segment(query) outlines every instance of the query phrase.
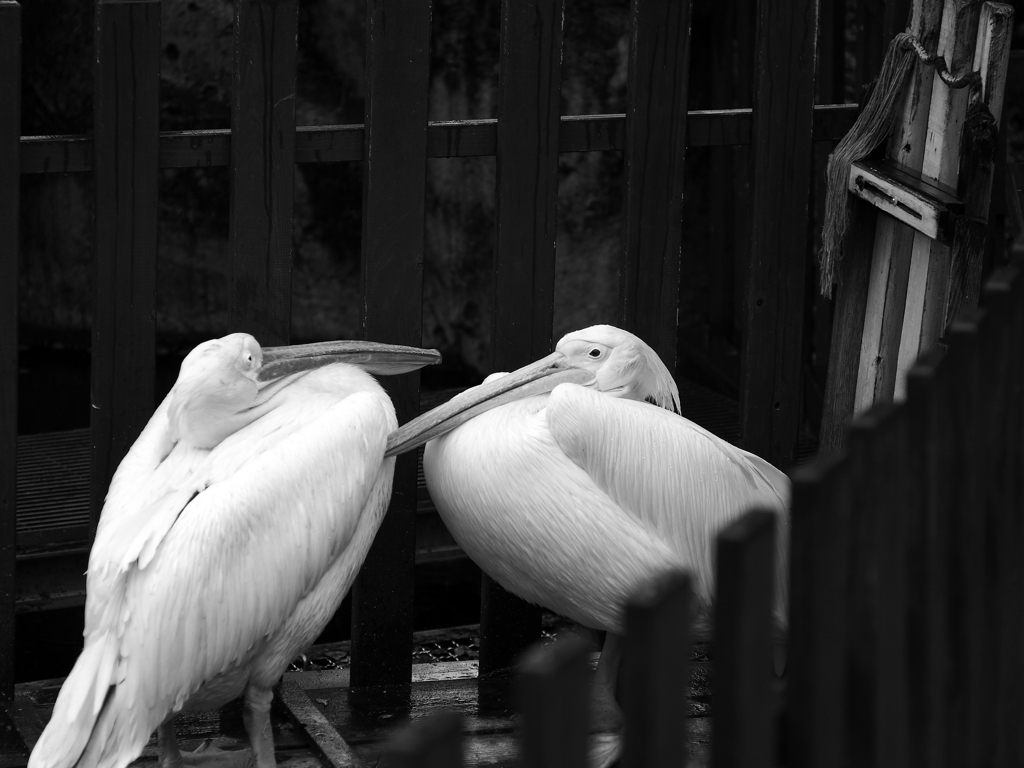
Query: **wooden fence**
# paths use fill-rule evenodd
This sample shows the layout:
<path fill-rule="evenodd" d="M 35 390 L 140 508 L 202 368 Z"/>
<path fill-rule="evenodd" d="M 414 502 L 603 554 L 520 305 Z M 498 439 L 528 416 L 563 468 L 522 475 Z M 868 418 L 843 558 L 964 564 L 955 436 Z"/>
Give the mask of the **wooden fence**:
<path fill-rule="evenodd" d="M 627 162 L 621 324 L 647 338 L 674 368 L 680 275 L 686 273 L 679 232 L 685 147 L 750 146 L 752 169 L 752 261 L 742 296 L 748 329 L 739 402 L 744 446 L 789 467 L 796 447 L 808 233 L 792 222 L 806 222 L 814 141 L 836 141 L 852 124 L 855 106 L 813 104 L 820 4 L 814 0 L 768 0 L 736 6 L 734 22 L 755 48 L 754 109 L 687 113 L 690 6 L 677 0 L 632 0 L 627 113 L 621 115 L 559 117 L 562 0 L 503 0 L 498 119 L 434 124 L 426 120 L 430 2 L 372 0 L 368 3 L 366 124 L 295 129 L 296 0 L 236 0 L 231 130 L 159 133 L 160 0 L 97 1 L 94 132 L 90 136 L 22 137 L 18 133 L 20 5 L 0 1 L 0 182 L 0 692 L 12 693 L 16 494 L 18 175 L 92 171 L 96 184 L 96 303 L 92 340 L 91 511 L 80 532 L 89 539 L 110 474 L 153 410 L 157 174 L 164 167 L 229 166 L 231 177 L 230 328 L 253 333 L 265 345 L 289 339 L 293 164 L 364 160 L 363 335 L 382 342 L 420 343 L 426 158 L 497 155 L 494 345 L 496 366 L 518 366 L 550 350 L 558 154 L 573 151 L 623 151 Z M 981 716 L 992 702 L 1019 700 L 1014 676 L 995 676 L 1015 660 L 1010 643 L 986 645 L 1002 591 L 1011 587 L 1011 518 L 998 509 L 1020 510 L 1020 444 L 1020 362 L 1009 353 L 1022 348 L 1020 280 L 988 291 L 985 311 L 958 326 L 948 359 L 916 370 L 907 405 L 859 420 L 847 459 L 798 471 L 793 526 L 793 614 L 785 715 L 787 756 L 792 764 L 818 762 L 844 748 L 888 763 L 905 732 L 951 739 L 953 718 L 972 727 L 964 743 L 982 749 L 998 718 Z M 407 683 L 412 625 L 416 471 L 414 457 L 398 461 L 392 505 L 353 591 L 352 685 Z M 769 665 L 753 641 L 721 651 L 720 668 L 737 653 L 737 676 L 719 675 L 738 707 L 724 707 L 717 728 L 748 734 L 751 761 L 766 761 L 773 752 L 754 749 L 773 737 Z M 507 668 L 538 631 L 537 614 L 490 584 L 482 608 L 481 674 Z M 748 524 L 730 539 L 737 566 L 721 576 L 720 625 L 763 621 L 762 589 L 747 568 L 764 568 L 763 525 Z M 402 422 L 419 412 L 418 375 L 387 383 Z M 943 686 L 949 706 L 922 719 L 918 688 L 907 680 Z M 1009 452 L 997 452 L 982 424 L 997 428 Z M 1001 468 L 997 485 L 982 481 L 993 468 Z M 834 20 L 837 8 L 823 0 L 820 11 Z M 723 751 L 720 762 L 749 760 Z M 887 503 L 907 512 L 886 515 Z"/>
<path fill-rule="evenodd" d="M 718 535 L 715 619 L 712 762 L 715 768 L 786 766 L 1020 766 L 1024 755 L 1024 537 L 1024 275 L 1007 268 L 987 281 L 980 308 L 964 312 L 951 328 L 948 352 L 921 359 L 911 372 L 908 399 L 900 405 L 877 406 L 851 424 L 848 455 L 820 459 L 796 470 L 791 528 L 790 619 L 784 688 L 772 672 L 773 514 L 754 510 Z M 627 641 L 632 660 L 624 669 L 625 767 L 658 768 L 686 764 L 686 691 L 690 680 L 685 655 L 690 592 L 684 575 L 653 586 L 627 609 Z M 586 645 L 569 640 L 533 650 L 520 665 L 521 757 L 530 766 L 584 766 L 586 745 Z M 394 766 L 462 766 L 462 732 L 454 715 L 419 723 L 393 742 Z"/>

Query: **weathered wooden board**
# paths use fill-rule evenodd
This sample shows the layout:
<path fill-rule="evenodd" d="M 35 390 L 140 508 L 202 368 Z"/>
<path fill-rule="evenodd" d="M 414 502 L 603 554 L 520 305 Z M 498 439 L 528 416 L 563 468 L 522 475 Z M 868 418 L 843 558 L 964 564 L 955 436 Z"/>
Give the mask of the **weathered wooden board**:
<path fill-rule="evenodd" d="M 422 276 L 424 249 L 427 108 L 430 40 L 430 3 L 406 3 L 399 0 L 372 0 L 367 6 L 367 82 L 361 278 L 364 339 L 417 346 L 421 343 Z M 407 454 L 397 459 L 391 505 L 353 588 L 353 685 L 408 683 L 413 612 L 416 493 L 416 454 Z M 419 374 L 414 373 L 383 380 L 401 424 L 419 414 Z"/>
<path fill-rule="evenodd" d="M 786 470 L 794 462 L 801 407 L 800 388 L 808 232 L 805 228 L 810 190 L 816 42 L 818 34 L 817 1 L 760 0 L 758 14 L 755 99 L 753 216 L 750 270 L 747 274 L 741 367 L 741 427 L 743 447 Z"/>
<path fill-rule="evenodd" d="M 682 216 L 689 74 L 691 0 L 633 0 L 631 4 L 624 174 L 626 183 L 623 240 L 623 261 L 620 274 L 623 327 L 646 340 L 673 374 L 676 370 L 677 324 L 682 236 Z"/>
<path fill-rule="evenodd" d="M 234 41 L 234 68 L 232 78 L 232 136 L 230 144 L 230 174 L 228 302 L 230 330 L 252 333 L 262 345 L 286 345 L 290 337 L 293 193 L 294 177 L 296 48 L 298 0 L 235 0 Z"/>
<path fill-rule="evenodd" d="M 17 308 L 20 170 L 19 165 L 21 38 L 21 7 L 16 1 L 4 0 L 0 4 L 0 70 L 4 75 L 0 80 L 0 103 L 5 105 L 0 112 L 0 616 L 13 617 L 15 608 L 15 546 L 16 528 L 18 317 Z M 14 693 L 14 621 L 0 621 L 0 700 L 12 698 Z"/>
<path fill-rule="evenodd" d="M 493 280 L 492 370 L 513 370 L 551 352 L 552 340 L 558 181 L 558 141 L 561 89 L 562 24 L 565 0 L 504 0 L 501 5 L 501 53 L 499 65 L 495 262 Z M 515 597 L 484 575 L 481 591 L 481 666 L 485 676 L 511 667 L 519 656 L 540 634 L 540 609 Z"/>
<path fill-rule="evenodd" d="M 911 257 L 906 305 L 898 356 L 894 395 L 900 401 L 905 395 L 905 375 L 920 354 L 934 347 L 943 333 L 950 266 L 950 247 L 915 233 Z M 969 94 L 969 88 L 952 89 L 936 76 L 933 80 L 924 155 L 921 168 L 923 174 L 951 187 L 957 187 L 960 152 L 960 139 L 965 118 Z M 945 0 L 936 52 L 944 56 L 950 71 L 958 75 L 971 71 L 973 64 L 980 4 Z"/>
<path fill-rule="evenodd" d="M 160 1 L 128 2 L 102 0 L 96 4 L 94 125 L 95 135 L 95 300 L 92 333 L 91 382 L 92 471 L 91 492 L 91 526 L 94 531 L 112 474 L 154 411 L 155 307 L 158 195 L 157 191 L 158 161 L 160 29 Z"/>
<path fill-rule="evenodd" d="M 93 167 L 93 139 L 87 135 L 23 136 L 21 173 L 69 173 L 90 171 Z M 159 167 L 209 167 L 230 165 L 230 132 L 225 129 L 161 133 L 159 144 Z M 356 161 L 364 159 L 365 140 L 364 125 L 301 126 L 296 129 L 295 160 L 300 163 Z M 479 120 L 431 122 L 428 129 L 427 158 L 490 156 L 496 155 L 497 120 Z M 624 147 L 625 117 L 624 114 L 565 116 L 560 119 L 559 152 L 620 150 Z M 750 145 L 752 135 L 753 113 L 748 109 L 692 111 L 687 114 L 687 144 L 692 147 L 711 146 Z M 845 104 L 817 105 L 814 110 L 814 141 L 837 141 L 848 131 L 856 116 L 857 106 Z"/>

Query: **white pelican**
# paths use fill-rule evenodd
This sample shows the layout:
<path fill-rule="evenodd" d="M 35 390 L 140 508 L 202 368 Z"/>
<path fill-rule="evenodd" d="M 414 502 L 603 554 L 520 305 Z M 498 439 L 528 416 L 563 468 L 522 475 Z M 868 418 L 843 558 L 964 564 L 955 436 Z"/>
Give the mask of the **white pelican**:
<path fill-rule="evenodd" d="M 625 602 L 645 583 L 668 569 L 690 570 L 698 603 L 706 614 L 714 592 L 714 545 L 716 532 L 753 506 L 766 507 L 779 514 L 776 622 L 785 622 L 789 478 L 767 462 L 724 441 L 679 415 L 678 390 L 668 370 L 650 347 L 634 335 L 611 326 L 599 325 L 565 335 L 552 355 L 510 374 L 499 374 L 405 425 L 389 438 L 387 456 L 399 454 L 427 441 L 423 464 L 429 491 L 445 524 L 464 551 L 504 589 L 589 627 L 608 631 L 594 688 L 596 697 L 611 708 L 620 654 Z M 606 764 L 614 759 L 617 744 L 597 761 Z"/>
<path fill-rule="evenodd" d="M 123 768 L 141 753 L 155 728 L 159 730 L 164 768 L 201 762 L 240 763 L 249 760 L 249 750 L 181 755 L 174 741 L 173 714 L 185 708 L 212 708 L 245 694 L 244 721 L 258 768 L 273 768 L 275 760 L 269 716 L 272 688 L 292 659 L 316 638 L 348 591 L 384 514 L 391 492 L 394 461 L 383 456 L 387 436 L 398 424 L 387 394 L 368 373 L 403 373 L 440 360 L 436 351 L 361 342 L 338 342 L 262 349 L 252 336 L 238 333 L 200 344 L 183 360 L 178 379 L 116 471 L 102 511 L 88 566 L 84 649 L 58 695 L 50 721 L 30 755 L 29 768 Z"/>

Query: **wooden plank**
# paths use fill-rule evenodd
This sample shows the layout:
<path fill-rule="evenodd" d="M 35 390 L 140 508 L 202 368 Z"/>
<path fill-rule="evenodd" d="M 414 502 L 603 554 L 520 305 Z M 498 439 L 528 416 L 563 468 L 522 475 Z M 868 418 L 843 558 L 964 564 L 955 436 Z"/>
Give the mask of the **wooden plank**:
<path fill-rule="evenodd" d="M 263 345 L 280 345 L 289 343 L 291 312 L 291 258 L 294 173 L 296 47 L 298 0 L 235 0 L 234 67 L 232 79 L 231 195 L 229 213 L 229 330 L 249 332 Z"/>
<path fill-rule="evenodd" d="M 531 768 L 585 768 L 587 760 L 587 742 L 590 689 L 591 682 L 588 665 L 589 644 L 579 636 L 567 636 L 548 646 L 536 646 L 530 650 L 520 666 L 519 695 L 522 724 L 522 745 L 520 754 L 523 764 Z"/>
<path fill-rule="evenodd" d="M 15 651 L 14 621 L 15 607 L 15 551 L 16 531 L 18 319 L 17 307 L 20 181 L 19 159 L 21 64 L 21 7 L 16 1 L 4 0 L 0 3 L 0 73 L 0 104 L 6 105 L 0 112 L 0 701 L 14 697 Z"/>
<path fill-rule="evenodd" d="M 845 253 L 843 258 L 868 259 L 872 265 L 866 297 L 865 323 L 861 339 L 853 414 L 863 413 L 874 404 L 892 402 L 897 385 L 898 353 L 902 333 L 914 232 L 907 224 L 884 212 L 877 217 L 872 248 Z M 885 157 L 915 175 L 919 174 L 923 163 L 934 74 L 934 68 L 920 65 L 914 69 L 907 85 L 898 121 L 885 149 Z M 942 11 L 941 0 L 914 0 L 908 29 L 930 50 L 936 46 Z"/>
<path fill-rule="evenodd" d="M 720 533 L 717 542 L 714 658 L 716 665 L 714 688 L 715 719 L 712 763 L 718 768 L 768 768 L 775 764 L 775 717 L 773 701 L 772 641 L 775 588 L 775 515 L 772 511 L 756 510 L 747 513 Z"/>
<path fill-rule="evenodd" d="M 785 710 L 786 745 L 788 764 L 796 768 L 842 764 L 847 745 L 844 666 L 846 655 L 846 603 L 852 508 L 849 464 L 844 457 L 828 456 L 794 470 L 790 539 L 790 602 Z"/>
<path fill-rule="evenodd" d="M 693 609 L 693 597 L 688 574 L 678 572 L 651 583 L 647 590 L 636 596 L 627 604 L 624 661 L 623 703 L 625 740 L 622 761 L 623 768 L 665 768 L 676 765 L 687 744 L 686 660 L 689 643 L 689 625 Z"/>
<path fill-rule="evenodd" d="M 750 271 L 747 277 L 741 370 L 741 423 L 742 445 L 785 470 L 794 460 L 801 409 L 800 384 L 803 320 L 803 303 L 808 232 L 801 224 L 807 220 L 812 153 L 811 136 L 817 32 L 817 3 L 812 0 L 793 2 L 759 1 L 755 99 L 753 222 Z"/>
<path fill-rule="evenodd" d="M 492 340 L 493 370 L 513 370 L 551 352 L 552 340 L 558 181 L 558 142 L 564 0 L 503 0 L 501 7 L 501 47 L 498 102 L 496 220 Z M 481 595 L 481 674 L 488 675 L 511 667 L 520 654 L 540 635 L 540 608 L 517 599 L 484 574 Z"/>
<path fill-rule="evenodd" d="M 987 2 L 982 5 L 973 68 L 981 73 L 983 92 L 972 94 L 961 140 L 961 154 L 960 193 L 966 205 L 965 216 L 958 221 L 951 249 L 950 277 L 943 325 L 948 325 L 965 306 L 976 306 L 981 288 L 982 271 L 989 231 L 990 203 L 994 177 L 996 172 L 999 125 L 1002 115 L 1003 93 L 1006 81 L 1014 15 L 1013 6 Z"/>
<path fill-rule="evenodd" d="M 626 191 L 621 278 L 622 326 L 648 342 L 673 374 L 676 369 L 677 329 L 682 231 L 682 215 L 690 43 L 691 0 L 632 0 L 630 15 L 630 46 L 627 91 L 625 166 Z"/>
<path fill-rule="evenodd" d="M 158 173 L 157 146 L 159 119 L 160 11 L 159 0 L 132 2 L 101 0 L 96 5 L 94 122 L 95 130 L 95 301 L 92 334 L 91 387 L 92 468 L 90 526 L 94 529 L 113 472 L 153 412 L 155 349 L 155 297 L 158 203 L 157 177 Z"/>
<path fill-rule="evenodd" d="M 858 366 L 865 325 L 867 298 L 871 276 L 871 259 L 866 257 L 870 253 L 875 239 L 876 217 L 872 207 L 860 200 L 854 200 L 851 209 L 850 225 L 844 238 L 843 256 L 838 265 L 839 284 L 836 290 L 835 308 L 819 442 L 819 456 L 838 456 L 844 452 L 847 440 L 847 427 L 853 417 L 857 393 L 857 377 L 851 374 Z"/>
<path fill-rule="evenodd" d="M 291 678 L 284 676 L 276 691 L 279 702 L 296 724 L 312 749 L 328 768 L 362 768 L 363 764 L 330 723 L 313 703 L 305 691 Z"/>
<path fill-rule="evenodd" d="M 1010 740 L 1014 731 L 1004 712 L 1013 708 L 1014 688 L 1019 686 L 1021 627 L 1019 607 L 1024 608 L 1018 589 L 1017 566 L 1020 541 L 1020 512 L 1011 505 L 1011 481 L 1013 445 L 1019 438 L 1008 430 L 1021 428 L 1015 421 L 1015 384 L 1012 360 L 1018 352 L 1011 348 L 1012 320 L 1012 274 L 1004 272 L 984 287 L 985 313 L 978 328 L 979 399 L 976 403 L 974 419 L 983 438 L 985 456 L 980 458 L 979 489 L 982 497 L 977 514 L 983 518 L 983 550 L 985 559 L 982 577 L 983 646 L 981 699 L 985 709 L 979 739 L 991 764 L 1008 764 L 1005 757 L 1012 752 Z"/>
<path fill-rule="evenodd" d="M 910 753 L 911 765 L 939 768 L 946 765 L 945 735 L 953 725 L 950 721 L 945 689 L 948 674 L 949 628 L 946 596 L 949 575 L 946 560 L 949 544 L 949 520 L 952 508 L 951 483 L 955 482 L 955 467 L 944 434 L 949 434 L 949 421 L 938 367 L 945 351 L 937 349 L 921 357 L 908 373 L 906 406 L 911 445 L 908 457 L 908 475 L 916 489 L 907 508 L 908 546 L 907 553 L 908 645 L 916 651 L 908 656 L 909 714 L 909 735 L 916 748 Z"/>
<path fill-rule="evenodd" d="M 907 492 L 906 480 L 898 464 L 901 450 L 905 452 L 904 412 L 891 404 L 881 404 L 856 419 L 851 426 L 850 449 L 854 503 L 847 603 L 848 703 L 848 746 L 853 763 L 897 767 L 907 764 L 907 698 L 905 664 L 906 646 L 905 624 L 906 604 L 905 575 L 903 570 L 906 535 L 902 505 Z"/>
<path fill-rule="evenodd" d="M 367 7 L 367 62 L 366 135 L 361 276 L 363 304 L 363 337 L 377 341 L 417 346 L 421 343 L 422 273 L 424 238 L 427 112 L 430 35 L 430 3 L 422 2 L 411 4 L 395 0 L 372 0 Z M 353 686 L 408 684 L 413 613 L 416 494 L 416 453 L 410 453 L 397 459 L 391 504 L 354 586 L 352 606 Z M 387 379 L 386 387 L 402 424 L 419 413 L 419 373 L 413 373 Z"/>
<path fill-rule="evenodd" d="M 950 263 L 950 252 L 948 247 L 917 233 L 913 242 L 905 313 L 898 355 L 895 396 L 898 400 L 904 397 L 905 375 L 920 354 L 934 347 L 942 334 Z M 959 143 L 966 112 L 969 88 L 952 89 L 937 77 L 933 79 L 922 173 L 956 189 L 959 163 Z M 950 71 L 956 74 L 966 73 L 972 68 L 980 5 L 973 3 L 963 3 L 958 0 L 945 0 L 936 53 L 944 56 Z"/>
<path fill-rule="evenodd" d="M 971 410 L 981 393 L 977 362 L 976 336 L 982 310 L 966 311 L 950 328 L 948 350 L 943 362 L 946 372 L 943 394 L 944 417 L 949 423 L 948 431 L 944 436 L 951 454 L 951 469 L 957 476 L 951 487 L 952 502 L 949 517 L 949 545 L 946 567 L 948 573 L 947 606 L 949 624 L 951 628 L 949 657 L 952 669 L 946 690 L 951 709 L 950 718 L 957 728 L 957 737 L 947 736 L 948 761 L 951 766 L 977 762 L 983 747 L 979 740 L 984 703 L 979 700 L 982 680 L 982 597 L 981 593 L 984 562 L 984 538 L 983 515 L 979 513 L 979 462 L 986 453 L 987 436 L 980 435 Z"/>
<path fill-rule="evenodd" d="M 63 136 L 22 136 L 22 173 L 71 173 L 92 171 L 93 139 L 87 135 Z M 212 167 L 230 165 L 230 132 L 227 128 L 196 131 L 166 132 L 159 137 L 159 167 Z M 295 162 L 302 163 L 358 161 L 363 159 L 365 139 L 363 124 L 337 126 L 299 126 L 296 130 Z M 431 122 L 428 128 L 427 158 L 490 156 L 496 155 L 496 119 Z M 624 146 L 625 114 L 562 116 L 559 135 L 559 152 L 622 150 Z M 687 116 L 687 143 L 689 147 L 750 145 L 752 130 L 752 109 L 690 111 Z M 814 108 L 814 141 L 837 141 L 848 131 L 856 118 L 857 104 L 823 104 Z"/>
<path fill-rule="evenodd" d="M 387 751 L 390 758 L 386 764 L 401 768 L 461 768 L 463 764 L 462 729 L 462 715 L 456 712 L 442 712 L 402 730 L 392 741 Z"/>

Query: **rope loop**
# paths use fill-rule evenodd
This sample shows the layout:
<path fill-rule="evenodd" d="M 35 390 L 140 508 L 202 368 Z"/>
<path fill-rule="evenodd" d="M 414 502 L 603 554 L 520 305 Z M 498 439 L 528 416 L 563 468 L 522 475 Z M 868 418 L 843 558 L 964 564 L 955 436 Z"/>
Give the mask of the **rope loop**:
<path fill-rule="evenodd" d="M 958 76 L 951 73 L 944 58 L 936 53 L 929 53 L 917 37 L 908 33 L 901 33 L 896 36 L 901 49 L 914 51 L 921 62 L 934 67 L 938 76 L 950 88 L 957 89 L 980 84 L 981 76 L 979 71 L 970 71 Z"/>

